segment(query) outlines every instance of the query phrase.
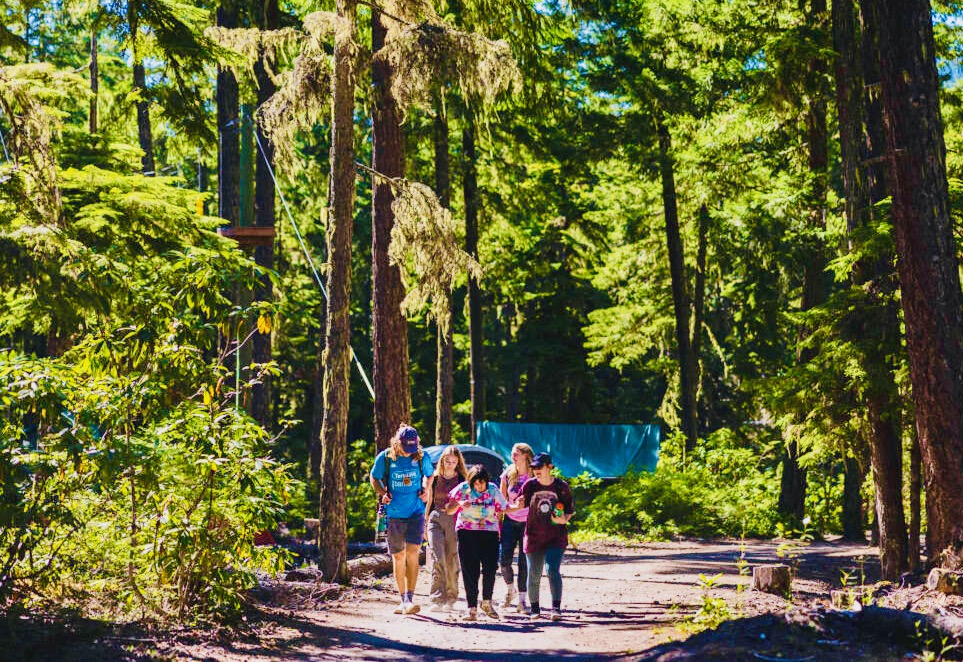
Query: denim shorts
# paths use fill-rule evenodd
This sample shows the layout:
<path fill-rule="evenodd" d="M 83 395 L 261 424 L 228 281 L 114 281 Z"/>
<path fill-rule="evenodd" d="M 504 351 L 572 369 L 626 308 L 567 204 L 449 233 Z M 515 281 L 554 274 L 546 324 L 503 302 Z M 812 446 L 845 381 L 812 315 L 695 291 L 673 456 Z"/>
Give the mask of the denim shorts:
<path fill-rule="evenodd" d="M 386 534 L 389 553 L 394 554 L 405 551 L 406 544 L 411 545 L 421 545 L 424 537 L 424 516 L 422 512 L 407 518 L 393 518 L 388 521 Z"/>

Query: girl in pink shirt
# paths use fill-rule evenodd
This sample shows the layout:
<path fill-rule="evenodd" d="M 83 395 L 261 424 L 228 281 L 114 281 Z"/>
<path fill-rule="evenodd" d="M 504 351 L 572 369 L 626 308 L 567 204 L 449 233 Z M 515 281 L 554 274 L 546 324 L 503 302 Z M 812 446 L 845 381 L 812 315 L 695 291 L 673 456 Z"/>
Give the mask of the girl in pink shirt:
<path fill-rule="evenodd" d="M 528 513 L 528 507 L 507 512 L 502 524 L 500 548 L 500 564 L 502 577 L 507 586 L 507 593 L 503 606 L 507 608 L 513 606 L 517 594 L 518 601 L 516 610 L 520 613 L 528 613 L 527 594 L 528 569 L 525 555 L 522 546 Z M 508 466 L 501 476 L 500 491 L 509 503 L 514 503 L 521 494 L 523 486 L 532 476 L 530 465 L 535 453 L 528 444 L 518 443 L 513 446 L 511 453 L 512 464 Z M 519 550 L 518 559 L 517 592 L 515 586 L 515 577 L 512 565 L 517 548 Z"/>

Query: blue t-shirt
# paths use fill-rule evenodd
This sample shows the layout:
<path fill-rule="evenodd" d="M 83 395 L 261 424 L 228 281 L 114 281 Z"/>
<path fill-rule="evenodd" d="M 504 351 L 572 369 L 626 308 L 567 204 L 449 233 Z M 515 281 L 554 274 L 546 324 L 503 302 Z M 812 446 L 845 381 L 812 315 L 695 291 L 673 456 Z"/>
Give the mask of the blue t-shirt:
<path fill-rule="evenodd" d="M 431 475 L 434 470 L 431 460 L 423 452 L 420 469 L 413 457 L 400 456 L 396 459 L 390 461 L 390 469 L 388 477 L 388 489 L 391 495 L 391 501 L 386 507 L 387 518 L 401 519 L 424 513 L 425 503 L 419 498 L 418 493 L 422 486 L 423 477 Z M 371 476 L 383 483 L 385 478 L 387 457 L 387 449 L 378 454 L 371 472 Z"/>

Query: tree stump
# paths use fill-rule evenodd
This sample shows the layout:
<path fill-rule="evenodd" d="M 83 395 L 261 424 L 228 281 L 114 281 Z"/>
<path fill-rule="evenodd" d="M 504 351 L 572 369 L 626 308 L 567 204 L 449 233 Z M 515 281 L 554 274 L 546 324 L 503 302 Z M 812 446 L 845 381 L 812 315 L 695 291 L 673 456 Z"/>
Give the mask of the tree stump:
<path fill-rule="evenodd" d="M 949 570 L 942 568 L 933 568 L 930 572 L 927 579 L 927 588 L 951 595 L 963 595 L 963 573 Z"/>
<path fill-rule="evenodd" d="M 783 596 L 788 595 L 791 589 L 791 580 L 790 569 L 788 565 L 780 564 L 770 565 L 757 566 L 753 568 L 753 578 L 752 585 L 752 589 Z"/>

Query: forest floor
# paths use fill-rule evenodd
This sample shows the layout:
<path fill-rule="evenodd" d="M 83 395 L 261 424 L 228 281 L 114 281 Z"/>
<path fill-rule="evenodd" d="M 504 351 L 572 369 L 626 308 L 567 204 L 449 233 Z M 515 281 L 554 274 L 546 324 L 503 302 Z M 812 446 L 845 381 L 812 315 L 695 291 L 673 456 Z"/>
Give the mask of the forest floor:
<path fill-rule="evenodd" d="M 0 627 L 0 659 L 25 660 L 368 660 L 600 660 L 662 661 L 667 660 L 826 660 L 830 661 L 940 659 L 920 653 L 926 648 L 941 653 L 939 641 L 892 641 L 883 632 L 868 633 L 840 618 L 827 627 L 793 623 L 793 616 L 816 606 L 828 606 L 830 587 L 839 587 L 842 575 L 848 573 L 848 585 L 872 585 L 878 574 L 877 549 L 831 541 L 790 548 L 789 560 L 799 565 L 791 603 L 786 598 L 748 590 L 754 565 L 785 562 L 776 541 L 680 541 L 664 543 L 589 543 L 567 553 L 562 568 L 564 583 L 564 617 L 560 622 L 536 621 L 504 608 L 500 622 L 481 616 L 479 623 L 462 624 L 463 600 L 454 614 L 426 613 L 428 576 L 423 568 L 416 599 L 423 607 L 421 614 L 407 616 L 393 614 L 397 598 L 391 578 L 367 576 L 340 590 L 319 593 L 316 600 L 278 598 L 251 608 L 240 628 L 164 630 L 51 620 L 41 624 L 35 615 Z M 960 613 L 961 600 L 926 591 L 924 577 L 915 577 L 903 587 L 891 587 L 877 594 L 876 603 L 927 612 L 938 606 Z M 731 618 L 717 628 L 691 635 L 693 622 L 705 598 L 720 598 Z M 499 604 L 504 597 L 505 586 L 499 578 L 494 597 Z M 721 574 L 710 590 L 701 585 L 700 576 L 711 578 Z M 543 600 L 548 601 L 547 579 L 542 581 Z M 747 562 L 742 575 L 739 571 L 741 557 Z"/>

